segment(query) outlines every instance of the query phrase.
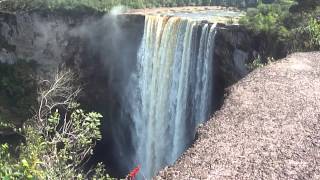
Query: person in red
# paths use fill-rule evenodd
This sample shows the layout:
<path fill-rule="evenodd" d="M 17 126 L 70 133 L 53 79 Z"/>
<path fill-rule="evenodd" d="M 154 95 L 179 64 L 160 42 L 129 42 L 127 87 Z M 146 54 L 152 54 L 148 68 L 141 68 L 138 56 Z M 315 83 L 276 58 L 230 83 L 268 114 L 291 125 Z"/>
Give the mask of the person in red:
<path fill-rule="evenodd" d="M 128 176 L 128 178 L 126 179 L 131 180 L 135 180 L 137 175 L 139 172 L 141 168 L 140 164 L 139 166 L 132 170 Z"/>

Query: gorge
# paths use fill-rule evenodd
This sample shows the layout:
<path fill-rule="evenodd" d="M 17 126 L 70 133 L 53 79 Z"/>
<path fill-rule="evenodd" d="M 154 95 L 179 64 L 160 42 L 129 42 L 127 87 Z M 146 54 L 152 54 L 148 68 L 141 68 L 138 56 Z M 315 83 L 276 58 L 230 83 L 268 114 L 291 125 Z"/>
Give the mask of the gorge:
<path fill-rule="evenodd" d="M 224 94 L 224 88 L 247 74 L 246 65 L 254 55 L 254 45 L 247 32 L 237 25 L 225 25 L 221 23 L 181 16 L 125 14 L 113 15 L 91 14 L 81 14 L 66 12 L 34 12 L 13 14 L 7 13 L 0 13 L 0 63 L 15 63 L 21 58 L 35 61 L 39 64 L 38 73 L 42 75 L 50 76 L 56 68 L 64 64 L 78 72 L 83 86 L 83 93 L 79 100 L 87 109 L 100 112 L 104 115 L 103 128 L 103 139 L 97 146 L 94 161 L 103 161 L 109 168 L 112 175 L 120 177 L 126 174 L 135 167 L 141 165 L 142 171 L 140 178 L 150 178 L 165 166 L 173 163 L 192 143 L 196 135 L 196 130 L 199 124 L 206 121 L 221 104 Z"/>

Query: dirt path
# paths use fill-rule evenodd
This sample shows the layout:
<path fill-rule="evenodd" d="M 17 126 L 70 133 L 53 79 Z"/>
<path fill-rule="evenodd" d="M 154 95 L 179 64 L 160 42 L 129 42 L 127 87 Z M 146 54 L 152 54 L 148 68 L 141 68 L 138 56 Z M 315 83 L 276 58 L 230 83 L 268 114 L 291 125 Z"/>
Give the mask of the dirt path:
<path fill-rule="evenodd" d="M 320 53 L 296 53 L 281 61 L 255 71 L 229 89 L 229 94 L 222 109 L 206 124 L 199 129 L 199 138 L 194 144 L 173 167 L 166 168 L 154 179 L 175 179 L 179 180 L 196 179 L 309 179 L 320 179 Z"/>

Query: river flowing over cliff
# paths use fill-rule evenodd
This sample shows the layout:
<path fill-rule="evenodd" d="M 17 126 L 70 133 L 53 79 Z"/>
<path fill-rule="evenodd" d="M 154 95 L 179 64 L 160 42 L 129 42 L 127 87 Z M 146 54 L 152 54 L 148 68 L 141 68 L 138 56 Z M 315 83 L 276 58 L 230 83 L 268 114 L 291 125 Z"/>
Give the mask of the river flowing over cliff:
<path fill-rule="evenodd" d="M 147 178 L 151 177 L 164 166 L 173 163 L 194 140 L 197 125 L 209 119 L 211 105 L 213 82 L 212 78 L 213 74 L 213 60 L 214 40 L 216 32 L 215 25 L 204 22 L 198 22 L 188 19 L 176 17 L 146 16 L 145 27 L 141 46 L 138 53 L 137 72 L 133 74 L 128 90 L 129 104 L 132 113 L 131 115 L 134 123 L 133 140 L 136 154 L 134 158 L 137 164 L 140 164 L 142 168 L 142 175 Z"/>
<path fill-rule="evenodd" d="M 140 179 L 149 179 L 157 173 L 163 167 L 174 163 L 181 155 L 195 140 L 196 130 L 200 123 L 206 121 L 223 102 L 224 88 L 243 77 L 246 73 L 246 64 L 254 54 L 254 44 L 247 31 L 236 25 L 225 25 L 219 21 L 221 13 L 220 12 L 208 18 L 198 14 L 183 13 L 156 15 L 109 15 L 75 14 L 63 12 L 35 12 L 11 14 L 0 12 L 0 62 L 15 63 L 20 59 L 33 60 L 38 64 L 38 75 L 42 77 L 50 77 L 54 74 L 56 69 L 62 65 L 72 68 L 80 76 L 80 82 L 83 86 L 83 93 L 78 101 L 89 111 L 100 112 L 103 116 L 101 131 L 104 138 L 97 144 L 92 160 L 92 164 L 103 161 L 108 168 L 108 172 L 115 177 L 124 177 L 134 168 L 141 164 Z"/>

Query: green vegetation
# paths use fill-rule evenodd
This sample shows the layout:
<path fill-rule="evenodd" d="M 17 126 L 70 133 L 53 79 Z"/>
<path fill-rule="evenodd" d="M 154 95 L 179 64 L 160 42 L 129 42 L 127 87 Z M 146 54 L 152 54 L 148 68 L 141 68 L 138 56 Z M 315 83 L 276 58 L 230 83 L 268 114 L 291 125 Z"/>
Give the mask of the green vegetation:
<path fill-rule="evenodd" d="M 317 47 L 314 49 L 320 49 L 320 24 L 318 20 L 314 18 L 311 18 L 306 29 L 306 30 L 310 37 L 310 42 L 312 47 Z"/>
<path fill-rule="evenodd" d="M 288 53 L 298 51 L 308 51 L 319 50 L 320 44 L 319 40 L 320 28 L 320 23 L 318 19 L 320 11 L 320 1 L 316 0 L 275 0 L 275 2 L 271 4 L 266 4 L 260 3 L 257 8 L 247 8 L 247 15 L 240 20 L 240 23 L 253 32 L 253 33 L 259 41 L 257 43 L 260 49 L 259 50 L 261 56 L 266 60 L 268 57 L 281 58 Z"/>
<path fill-rule="evenodd" d="M 20 130 L 26 137 L 26 143 L 19 146 L 20 153 L 18 159 L 10 154 L 8 144 L 0 144 L 0 178 L 11 180 L 16 179 L 74 179 L 72 178 L 83 179 L 87 177 L 87 173 L 83 172 L 80 166 L 79 166 L 92 151 L 94 144 L 94 140 L 101 138 L 101 136 L 98 128 L 100 121 L 101 115 L 94 113 L 84 113 L 82 110 L 78 109 L 72 112 L 70 121 L 73 123 L 63 124 L 71 126 L 62 130 L 58 130 L 60 115 L 58 112 L 53 113 L 46 122 L 47 126 L 43 127 L 42 131 L 37 131 L 39 127 L 35 126 L 34 122 L 30 122 L 24 125 L 23 132 Z M 101 164 L 97 166 L 99 171 L 94 174 L 97 179 L 103 179 L 106 173 L 105 173 Z"/>
<path fill-rule="evenodd" d="M 36 82 L 35 78 L 36 66 L 35 62 L 32 61 L 28 62 L 24 60 L 18 60 L 18 62 L 14 64 L 0 64 L 0 116 L 6 119 L 17 122 L 32 116 L 31 111 L 32 107 L 36 104 Z"/>
<path fill-rule="evenodd" d="M 23 143 L 18 146 L 16 151 L 13 155 L 9 144 L 0 144 L 0 179 L 6 180 L 27 179 L 31 180 L 42 179 L 86 179 L 90 178 L 99 180 L 110 179 L 107 175 L 101 163 L 95 168 L 88 172 L 83 168 L 93 152 L 96 141 L 101 139 L 100 124 L 101 115 L 92 111 L 88 113 L 79 108 L 79 104 L 75 103 L 75 99 L 80 91 L 79 87 L 73 86 L 76 76 L 70 71 L 63 71 L 54 76 L 51 81 L 45 80 L 41 81 L 38 92 L 38 103 L 36 112 L 33 117 L 25 121 L 22 127 L 18 128 L 13 124 L 9 122 L 0 124 L 4 128 L 10 128 L 24 137 Z"/>
<path fill-rule="evenodd" d="M 45 9 L 62 9 L 87 8 L 91 8 L 100 11 L 109 11 L 113 7 L 120 5 L 126 6 L 130 8 L 135 8 L 158 7 L 169 7 L 176 6 L 199 5 L 216 5 L 229 6 L 246 7 L 246 0 L 161 0 L 163 1 L 157 0 L 4 0 L 1 5 L 0 9 L 7 10 L 22 10 Z"/>

